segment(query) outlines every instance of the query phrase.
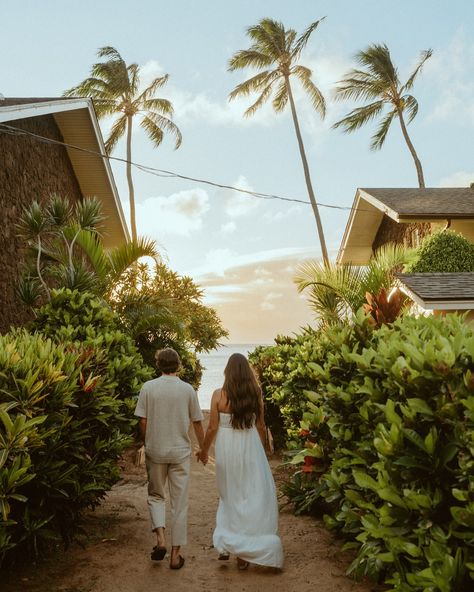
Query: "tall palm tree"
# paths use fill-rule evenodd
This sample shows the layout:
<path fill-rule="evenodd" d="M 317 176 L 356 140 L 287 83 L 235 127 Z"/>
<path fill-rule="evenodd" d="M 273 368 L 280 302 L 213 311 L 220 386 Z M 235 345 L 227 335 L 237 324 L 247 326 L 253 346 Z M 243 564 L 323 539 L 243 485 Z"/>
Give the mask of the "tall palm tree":
<path fill-rule="evenodd" d="M 82 96 L 93 98 L 98 117 L 117 116 L 105 144 L 107 153 L 111 154 L 119 139 L 126 135 L 127 178 L 129 190 L 131 231 L 133 240 L 137 239 L 134 189 L 131 170 L 132 150 L 132 127 L 135 116 L 140 116 L 140 124 L 155 147 L 160 145 L 166 131 L 175 137 L 175 149 L 180 146 L 182 139 L 181 132 L 172 120 L 173 108 L 169 100 L 156 97 L 156 91 L 165 85 L 168 80 L 168 74 L 155 78 L 145 90 L 140 90 L 140 67 L 135 63 L 127 65 L 117 50 L 113 47 L 106 46 L 99 49 L 97 56 L 106 60 L 95 64 L 91 67 L 91 76 L 64 93 L 65 96 Z"/>
<path fill-rule="evenodd" d="M 352 69 L 339 84 L 336 93 L 336 98 L 340 100 L 350 99 L 368 101 L 366 105 L 353 109 L 349 114 L 334 125 L 335 128 L 342 127 L 346 133 L 353 132 L 375 118 L 383 115 L 376 133 L 372 136 L 371 149 L 375 150 L 380 149 L 383 145 L 392 121 L 398 117 L 404 139 L 413 158 L 417 172 L 419 187 L 424 188 L 425 184 L 422 165 L 407 131 L 407 125 L 416 117 L 418 110 L 418 103 L 414 96 L 409 93 L 424 64 L 432 55 L 431 49 L 422 52 L 417 66 L 404 84 L 400 82 L 397 68 L 393 64 L 388 47 L 384 45 L 373 44 L 355 56 L 362 69 Z M 384 109 L 388 105 L 389 111 L 384 116 Z M 407 115 L 407 122 L 405 122 L 405 111 Z"/>
<path fill-rule="evenodd" d="M 366 294 L 377 295 L 382 289 L 388 291 L 392 286 L 395 272 L 410 259 L 410 251 L 399 245 L 387 244 L 377 250 L 367 266 L 357 266 L 350 264 L 338 266 L 334 265 L 325 267 L 315 261 L 309 261 L 301 264 L 298 269 L 294 280 L 300 293 L 309 289 L 309 305 L 316 314 L 322 327 L 339 323 L 358 310 L 366 302 Z"/>
<path fill-rule="evenodd" d="M 329 259 L 321 220 L 317 202 L 314 193 L 308 164 L 294 100 L 290 78 L 297 78 L 310 99 L 315 110 L 324 118 L 326 110 L 325 100 L 321 92 L 312 80 L 312 71 L 297 62 L 311 35 L 323 19 L 313 22 L 298 38 L 296 30 L 286 29 L 282 23 L 265 17 L 258 24 L 247 28 L 247 34 L 253 44 L 247 49 L 237 51 L 229 61 L 229 71 L 247 68 L 253 68 L 260 71 L 252 77 L 236 86 L 229 96 L 229 101 L 241 96 L 247 96 L 254 92 L 259 93 L 258 99 L 243 113 L 247 117 L 252 116 L 273 94 L 272 105 L 276 112 L 282 112 L 289 101 L 303 167 L 309 197 L 316 221 L 324 264 L 329 266 Z"/>

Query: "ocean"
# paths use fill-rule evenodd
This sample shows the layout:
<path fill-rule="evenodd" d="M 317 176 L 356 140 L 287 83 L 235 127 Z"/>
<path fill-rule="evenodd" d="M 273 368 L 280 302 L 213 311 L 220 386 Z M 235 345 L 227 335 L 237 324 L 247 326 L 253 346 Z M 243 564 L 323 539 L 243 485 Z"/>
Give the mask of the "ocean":
<path fill-rule="evenodd" d="M 259 344 L 229 344 L 218 348 L 207 354 L 203 353 L 199 354 L 199 358 L 204 368 L 201 385 L 198 391 L 198 396 L 200 403 L 202 409 L 208 410 L 210 407 L 210 403 L 213 391 L 222 386 L 224 378 L 223 373 L 229 356 L 234 353 L 240 353 L 247 356 L 249 352 L 253 351 Z"/>

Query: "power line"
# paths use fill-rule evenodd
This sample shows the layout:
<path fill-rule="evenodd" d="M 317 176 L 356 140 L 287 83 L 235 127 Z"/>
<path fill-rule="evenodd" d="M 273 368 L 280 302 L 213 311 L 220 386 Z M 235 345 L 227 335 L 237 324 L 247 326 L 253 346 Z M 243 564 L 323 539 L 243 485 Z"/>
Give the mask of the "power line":
<path fill-rule="evenodd" d="M 85 148 L 50 138 L 13 126 L 4 123 L 0 123 L 0 132 L 11 135 L 20 136 L 28 136 L 36 139 L 41 142 L 54 145 L 58 145 L 103 158 L 131 165 L 143 172 L 164 178 L 177 178 L 211 186 L 222 189 L 227 189 L 261 199 L 273 199 L 307 205 L 312 205 L 310 201 L 273 194 L 264 193 L 220 183 L 204 179 L 189 176 L 171 171 L 156 168 L 145 165 Z M 380 214 L 372 210 L 317 202 L 317 206 L 333 209 L 355 211 L 364 211 L 371 214 Z"/>

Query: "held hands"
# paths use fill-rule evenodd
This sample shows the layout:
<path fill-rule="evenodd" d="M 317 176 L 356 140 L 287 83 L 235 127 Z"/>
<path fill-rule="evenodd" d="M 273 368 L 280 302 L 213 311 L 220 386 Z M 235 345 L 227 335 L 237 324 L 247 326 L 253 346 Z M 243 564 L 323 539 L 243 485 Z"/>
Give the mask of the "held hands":
<path fill-rule="evenodd" d="M 196 452 L 196 456 L 198 463 L 199 461 L 202 462 L 204 466 L 205 465 L 208 463 L 208 453 L 200 449 L 200 450 Z"/>

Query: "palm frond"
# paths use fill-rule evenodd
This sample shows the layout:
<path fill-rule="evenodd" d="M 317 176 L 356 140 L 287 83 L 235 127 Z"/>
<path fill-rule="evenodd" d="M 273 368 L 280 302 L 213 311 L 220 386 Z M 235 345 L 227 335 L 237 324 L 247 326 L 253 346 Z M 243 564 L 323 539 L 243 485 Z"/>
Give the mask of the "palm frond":
<path fill-rule="evenodd" d="M 107 278 L 111 271 L 111 265 L 107 254 L 97 234 L 88 230 L 81 230 L 78 235 L 76 241 L 77 245 L 81 248 L 82 253 L 86 256 L 92 268 L 96 274 L 101 284 L 105 286 Z"/>
<path fill-rule="evenodd" d="M 302 51 L 306 46 L 308 42 L 311 35 L 326 17 L 322 17 L 322 18 L 310 24 L 307 28 L 298 39 L 295 44 L 291 52 L 291 59 L 298 59 Z"/>
<path fill-rule="evenodd" d="M 136 103 L 140 104 L 149 99 L 154 98 L 155 92 L 166 84 L 169 78 L 169 74 L 164 74 L 163 76 L 157 77 L 152 81 L 148 87 L 144 89 L 140 95 L 136 98 Z"/>
<path fill-rule="evenodd" d="M 112 127 L 109 135 L 105 142 L 105 147 L 107 154 L 111 154 L 116 146 L 117 142 L 123 137 L 126 131 L 127 121 L 127 115 L 122 115 L 115 121 Z"/>
<path fill-rule="evenodd" d="M 240 96 L 247 96 L 253 92 L 261 91 L 262 87 L 266 86 L 275 78 L 279 76 L 279 72 L 275 71 L 266 70 L 259 73 L 247 80 L 237 85 L 229 95 L 229 100 L 232 100 Z"/>
<path fill-rule="evenodd" d="M 377 79 L 398 88 L 400 83 L 399 82 L 398 71 L 392 62 L 389 49 L 386 44 L 373 44 L 361 51 L 356 55 L 356 59 L 361 65 L 366 67 L 371 74 Z"/>
<path fill-rule="evenodd" d="M 312 74 L 311 70 L 301 65 L 298 65 L 293 68 L 292 72 L 299 80 L 303 88 L 308 95 L 315 110 L 320 114 L 321 118 L 324 118 L 326 113 L 326 105 L 324 97 L 319 89 L 311 78 Z"/>
<path fill-rule="evenodd" d="M 429 49 L 421 52 L 420 59 L 418 64 L 413 72 L 410 76 L 406 83 L 402 86 L 401 93 L 412 88 L 416 78 L 421 71 L 426 61 L 431 57 L 433 53 L 433 49 Z"/>
<path fill-rule="evenodd" d="M 397 110 L 393 109 L 383 118 L 376 132 L 372 137 L 370 146 L 371 150 L 376 150 L 380 149 L 383 145 L 392 122 L 393 118 L 397 116 Z"/>
<path fill-rule="evenodd" d="M 151 112 L 147 112 L 147 115 L 143 116 L 140 122 L 140 126 L 144 129 L 151 141 L 157 146 L 162 142 L 165 132 L 169 133 L 175 137 L 175 149 L 180 147 L 182 140 L 182 136 L 180 130 L 173 121 L 157 113 Z"/>
<path fill-rule="evenodd" d="M 362 107 L 354 109 L 345 117 L 334 124 L 332 128 L 337 128 L 342 127 L 344 132 L 350 133 L 358 129 L 381 113 L 385 102 L 381 100 Z"/>
<path fill-rule="evenodd" d="M 113 285 L 118 282 L 122 274 L 142 257 L 151 257 L 155 259 L 159 258 L 159 254 L 154 240 L 140 237 L 135 241 L 131 241 L 115 249 L 109 253 L 110 269 L 110 281 Z"/>
<path fill-rule="evenodd" d="M 378 98 L 383 95 L 388 91 L 388 86 L 385 81 L 380 81 L 371 74 L 360 70 L 352 69 L 343 79 L 339 81 L 334 95 L 336 100 L 372 100 Z"/>
<path fill-rule="evenodd" d="M 259 47 L 263 52 L 277 60 L 286 52 L 286 34 L 284 26 L 282 23 L 269 18 L 265 18 L 260 20 L 258 24 L 250 27 L 247 30 L 247 35 L 253 40 L 255 45 Z"/>
<path fill-rule="evenodd" d="M 258 109 L 266 103 L 270 96 L 272 91 L 272 82 L 262 90 L 260 95 L 254 103 L 248 107 L 244 113 L 244 117 L 249 117 L 253 116 Z"/>
<path fill-rule="evenodd" d="M 228 71 L 234 71 L 239 69 L 252 68 L 258 69 L 263 68 L 267 68 L 277 61 L 272 57 L 267 55 L 256 49 L 244 49 L 236 52 L 229 61 L 228 66 Z"/>
<path fill-rule="evenodd" d="M 411 123 L 416 116 L 418 112 L 418 103 L 416 99 L 411 95 L 406 95 L 402 97 L 403 101 L 403 110 L 406 110 L 408 113 L 408 123 Z"/>
<path fill-rule="evenodd" d="M 272 102 L 273 107 L 276 112 L 282 112 L 286 106 L 289 98 L 288 87 L 285 79 L 282 79 L 279 84 L 277 88 L 274 96 Z"/>
<path fill-rule="evenodd" d="M 165 116 L 173 117 L 174 111 L 172 104 L 169 100 L 161 98 L 151 98 L 143 101 L 141 105 L 141 109 L 148 111 L 153 111 Z"/>

